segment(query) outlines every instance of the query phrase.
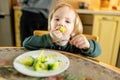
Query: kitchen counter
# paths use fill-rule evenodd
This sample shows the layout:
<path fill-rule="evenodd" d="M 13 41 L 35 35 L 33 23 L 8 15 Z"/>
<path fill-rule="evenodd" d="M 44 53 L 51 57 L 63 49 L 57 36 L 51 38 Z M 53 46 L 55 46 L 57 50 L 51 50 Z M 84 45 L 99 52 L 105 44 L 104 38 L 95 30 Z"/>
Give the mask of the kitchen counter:
<path fill-rule="evenodd" d="M 77 12 L 80 14 L 97 14 L 110 15 L 120 16 L 120 11 L 113 11 L 107 10 L 109 11 L 101 10 L 87 10 L 83 9 L 85 10 L 79 9 L 77 9 Z"/>

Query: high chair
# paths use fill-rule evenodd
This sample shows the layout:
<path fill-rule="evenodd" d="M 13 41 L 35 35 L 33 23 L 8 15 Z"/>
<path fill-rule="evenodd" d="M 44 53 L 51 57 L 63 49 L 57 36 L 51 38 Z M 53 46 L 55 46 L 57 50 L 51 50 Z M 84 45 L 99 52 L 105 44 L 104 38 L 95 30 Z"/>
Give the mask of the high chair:
<path fill-rule="evenodd" d="M 49 31 L 45 30 L 36 30 L 32 33 L 36 36 L 41 36 L 41 35 L 49 33 Z"/>
<path fill-rule="evenodd" d="M 36 36 L 41 36 L 41 35 L 49 33 L 47 30 L 36 30 L 32 33 Z M 87 37 L 85 38 L 96 40 L 94 41 L 98 41 L 98 36 L 86 34 L 83 34 Z"/>

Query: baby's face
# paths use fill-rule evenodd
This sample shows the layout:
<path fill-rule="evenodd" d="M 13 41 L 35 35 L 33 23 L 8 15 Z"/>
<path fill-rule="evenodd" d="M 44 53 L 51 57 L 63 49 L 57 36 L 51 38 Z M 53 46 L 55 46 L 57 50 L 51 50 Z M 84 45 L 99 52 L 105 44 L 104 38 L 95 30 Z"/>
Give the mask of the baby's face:
<path fill-rule="evenodd" d="M 75 12 L 71 9 L 69 7 L 65 6 L 66 7 L 62 7 L 57 10 L 56 11 L 53 15 L 52 19 L 50 25 L 51 23 L 51 31 L 58 30 L 59 30 L 61 26 L 65 27 L 66 30 L 64 30 L 66 31 L 62 34 L 69 35 L 73 32 L 75 19 Z"/>

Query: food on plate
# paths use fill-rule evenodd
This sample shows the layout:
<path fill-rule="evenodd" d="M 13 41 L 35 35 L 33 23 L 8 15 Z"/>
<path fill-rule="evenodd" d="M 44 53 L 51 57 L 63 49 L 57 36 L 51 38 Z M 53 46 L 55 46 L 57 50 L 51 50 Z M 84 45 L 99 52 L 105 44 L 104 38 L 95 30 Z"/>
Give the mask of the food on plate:
<path fill-rule="evenodd" d="M 54 70 L 59 68 L 59 66 L 58 66 L 60 63 L 60 61 L 49 62 L 50 58 L 53 58 L 57 56 L 58 55 L 53 54 L 55 55 L 51 54 L 53 55 L 44 56 L 44 49 L 36 60 L 33 66 L 35 71 L 37 71 L 41 69 L 46 70 Z"/>
<path fill-rule="evenodd" d="M 35 59 L 31 56 L 29 56 L 22 58 L 20 61 L 20 63 L 26 66 L 32 66 L 33 64 Z"/>
<path fill-rule="evenodd" d="M 46 66 L 44 63 L 48 61 L 48 57 L 45 57 L 44 55 L 44 51 L 42 51 L 39 56 L 36 60 L 33 66 L 35 71 L 38 71 L 40 69 L 47 69 L 45 68 Z"/>
<path fill-rule="evenodd" d="M 59 59 L 58 61 L 56 61 L 53 63 L 47 65 L 47 69 L 50 70 L 55 70 L 59 68 L 60 63 Z"/>
<path fill-rule="evenodd" d="M 66 32 L 66 28 L 62 26 L 62 27 L 59 28 L 59 31 L 63 33 Z"/>
<path fill-rule="evenodd" d="M 34 71 L 43 70 L 54 70 L 59 69 L 59 68 L 61 61 L 59 60 L 50 60 L 52 59 L 58 56 L 57 55 L 57 54 L 46 55 L 45 57 L 44 53 L 44 49 L 37 58 L 33 58 L 32 56 L 29 56 L 20 60 L 20 63 L 28 67 L 29 65 L 29 67 L 33 67 Z"/>

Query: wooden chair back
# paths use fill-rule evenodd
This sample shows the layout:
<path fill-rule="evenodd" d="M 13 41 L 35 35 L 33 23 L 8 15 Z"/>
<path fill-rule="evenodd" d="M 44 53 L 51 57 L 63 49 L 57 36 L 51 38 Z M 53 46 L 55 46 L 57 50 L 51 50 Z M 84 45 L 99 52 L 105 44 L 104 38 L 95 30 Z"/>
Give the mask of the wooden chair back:
<path fill-rule="evenodd" d="M 36 36 L 40 36 L 46 34 L 48 34 L 50 32 L 46 30 L 35 30 L 33 34 Z M 94 41 L 98 41 L 98 36 L 87 34 L 83 34 L 87 37 L 85 38 L 96 40 Z"/>
<path fill-rule="evenodd" d="M 46 30 L 36 30 L 32 33 L 36 36 L 40 36 L 46 34 L 48 34 L 50 32 Z"/>

